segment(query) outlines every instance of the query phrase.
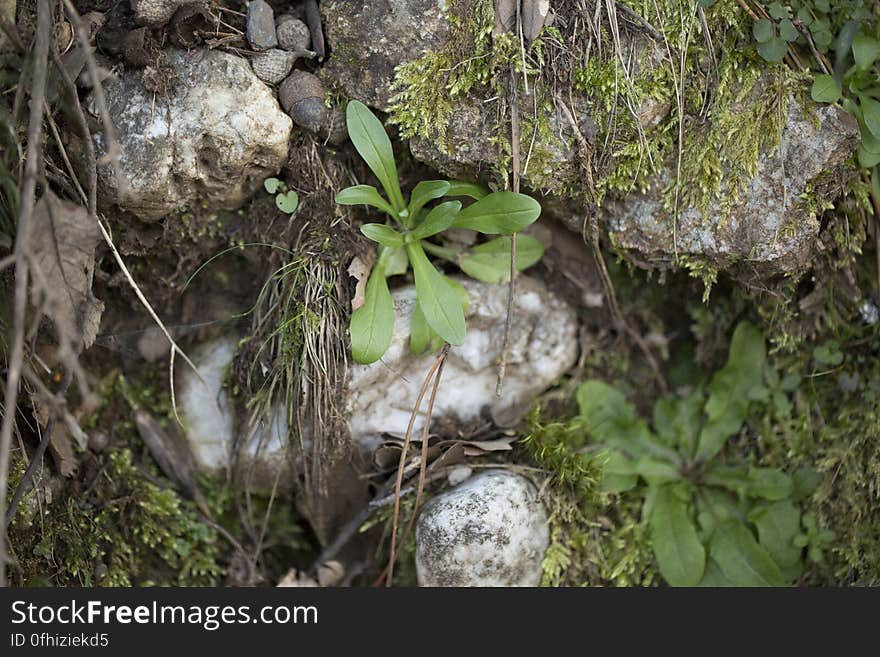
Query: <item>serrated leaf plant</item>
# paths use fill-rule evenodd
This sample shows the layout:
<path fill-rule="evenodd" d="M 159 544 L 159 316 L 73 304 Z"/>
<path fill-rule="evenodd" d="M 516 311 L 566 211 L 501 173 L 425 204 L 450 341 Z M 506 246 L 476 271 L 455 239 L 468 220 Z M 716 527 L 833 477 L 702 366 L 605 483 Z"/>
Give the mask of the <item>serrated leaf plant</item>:
<path fill-rule="evenodd" d="M 507 191 L 489 192 L 479 185 L 458 181 L 432 180 L 417 182 L 406 200 L 401 189 L 391 143 L 380 120 L 361 102 L 352 99 L 346 107 L 347 126 L 352 143 L 381 185 L 384 195 L 373 186 L 361 184 L 341 190 L 336 196 L 336 202 L 343 205 L 367 205 L 385 214 L 385 222 L 365 223 L 360 230 L 369 239 L 378 243 L 378 254 L 366 286 L 363 305 L 353 312 L 349 327 L 354 361 L 365 364 L 375 362 L 384 355 L 392 339 L 394 316 L 392 300 L 387 278 L 413 272 L 416 291 L 416 304 L 410 326 L 410 349 L 414 353 L 441 346 L 445 342 L 461 346 L 466 336 L 465 315 L 467 295 L 461 285 L 444 275 L 432 261 L 433 257 L 452 264 L 471 277 L 491 284 L 509 280 L 511 237 L 537 220 L 542 210 L 537 201 L 526 195 Z M 540 241 L 528 236 L 520 236 L 517 242 L 516 266 L 520 271 L 535 264 L 544 253 Z M 443 243 L 443 234 L 450 229 L 467 229 L 493 238 L 466 249 Z"/>
<path fill-rule="evenodd" d="M 756 466 L 745 456 L 725 448 L 733 437 L 739 435 L 753 403 L 783 404 L 779 397 L 792 387 L 794 377 L 779 378 L 778 372 L 767 366 L 764 337 L 754 325 L 742 321 L 733 332 L 727 364 L 713 375 L 705 389 L 699 386 L 682 396 L 666 395 L 655 403 L 651 420 L 639 417 L 620 390 L 595 379 L 580 385 L 576 394 L 581 416 L 590 436 L 606 448 L 609 458 L 603 482 L 605 492 L 643 495 L 642 520 L 649 526 L 653 550 L 660 572 L 671 586 L 783 586 L 795 582 L 802 572 L 805 548 L 813 550 L 812 559 L 821 553 L 821 541 L 809 515 L 802 515 L 798 504 L 819 484 L 816 471 L 802 469 L 791 475 L 774 468 Z"/>

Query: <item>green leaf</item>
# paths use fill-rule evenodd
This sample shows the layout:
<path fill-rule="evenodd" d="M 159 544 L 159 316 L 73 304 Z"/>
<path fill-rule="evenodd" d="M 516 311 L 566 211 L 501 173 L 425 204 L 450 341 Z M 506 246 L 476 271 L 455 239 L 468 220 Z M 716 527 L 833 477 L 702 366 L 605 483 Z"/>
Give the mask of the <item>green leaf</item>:
<path fill-rule="evenodd" d="M 364 104 L 356 100 L 350 100 L 346 109 L 347 126 L 350 138 L 356 149 L 382 185 L 393 207 L 399 211 L 406 209 L 399 185 L 398 176 L 391 143 L 381 122 Z"/>
<path fill-rule="evenodd" d="M 840 86 L 834 76 L 830 75 L 819 74 L 815 76 L 811 89 L 811 97 L 815 102 L 826 103 L 834 103 L 840 98 L 842 91 Z"/>
<path fill-rule="evenodd" d="M 446 195 L 450 187 L 450 182 L 441 180 L 432 180 L 430 181 L 421 181 L 415 186 L 411 194 L 408 208 L 409 216 L 415 218 L 421 210 L 428 202 Z"/>
<path fill-rule="evenodd" d="M 758 44 L 757 49 L 762 58 L 769 62 L 781 62 L 784 58 L 788 51 L 788 44 L 782 37 L 774 37 L 763 43 Z"/>
<path fill-rule="evenodd" d="M 674 493 L 671 486 L 662 486 L 658 489 L 650 519 L 653 549 L 660 571 L 667 583 L 673 586 L 696 586 L 702 579 L 705 567 L 706 554 L 703 546 L 700 542 L 695 528 L 688 514 L 686 503 L 680 500 Z"/>
<path fill-rule="evenodd" d="M 264 180 L 264 189 L 270 194 L 275 194 L 278 190 L 282 182 L 277 178 L 271 177 Z"/>
<path fill-rule="evenodd" d="M 880 41 L 864 33 L 861 32 L 855 35 L 852 44 L 852 49 L 857 67 L 862 70 L 868 70 L 880 56 Z"/>
<path fill-rule="evenodd" d="M 732 581 L 726 578 L 720 568 L 714 560 L 710 558 L 708 558 L 703 578 L 700 582 L 698 586 L 711 588 L 728 587 L 734 587 L 735 585 Z"/>
<path fill-rule="evenodd" d="M 355 361 L 362 364 L 368 364 L 379 360 L 387 350 L 392 340 L 394 315 L 392 298 L 388 286 L 384 270 L 377 262 L 372 271 L 366 287 L 364 304 L 351 315 L 350 330 L 352 345 L 352 355 Z"/>
<path fill-rule="evenodd" d="M 634 410 L 621 391 L 603 382 L 596 380 L 589 380 L 578 387 L 576 395 L 581 415 L 584 419 L 587 431 L 597 440 L 617 448 L 625 450 L 628 455 L 636 456 L 648 455 L 643 443 L 651 436 L 645 423 L 637 418 Z"/>
<path fill-rule="evenodd" d="M 810 467 L 802 467 L 795 472 L 792 478 L 793 482 L 792 500 L 798 501 L 806 498 L 813 493 L 822 481 L 822 474 L 816 470 Z"/>
<path fill-rule="evenodd" d="M 689 396 L 682 398 L 671 396 L 661 397 L 655 404 L 653 410 L 653 427 L 658 436 L 669 446 L 679 448 L 685 454 L 692 456 L 695 450 L 700 428 L 704 400 L 702 388 L 697 388 Z"/>
<path fill-rule="evenodd" d="M 780 36 L 784 39 L 789 42 L 795 41 L 799 38 L 800 34 L 796 27 L 790 19 L 785 18 L 780 21 L 779 26 Z"/>
<path fill-rule="evenodd" d="M 736 586 L 781 586 L 785 583 L 782 574 L 766 550 L 758 544 L 751 532 L 739 520 L 728 519 L 717 526 L 710 543 L 710 556 L 718 565 L 724 576 Z"/>
<path fill-rule="evenodd" d="M 367 205 L 381 210 L 396 218 L 396 213 L 389 203 L 381 196 L 374 186 L 366 185 L 357 185 L 342 190 L 336 195 L 335 199 L 336 203 L 343 205 Z"/>
<path fill-rule="evenodd" d="M 748 469 L 743 466 L 713 464 L 706 472 L 703 481 L 706 485 L 713 486 L 721 486 L 735 493 L 740 496 L 745 496 L 748 483 Z"/>
<path fill-rule="evenodd" d="M 526 195 L 507 191 L 492 193 L 462 210 L 455 219 L 453 227 L 470 229 L 486 234 L 509 234 L 520 231 L 535 221 L 540 216 L 541 208 L 536 200 Z"/>
<path fill-rule="evenodd" d="M 510 281 L 510 260 L 511 238 L 506 236 L 491 240 L 473 247 L 468 254 L 462 255 L 458 261 L 458 265 L 466 274 L 475 279 L 491 284 Z M 535 264 L 543 257 L 544 248 L 540 241 L 530 236 L 520 234 L 517 238 L 516 253 L 516 267 L 518 271 L 522 271 Z"/>
<path fill-rule="evenodd" d="M 675 466 L 666 461 L 656 459 L 649 457 L 640 457 L 635 464 L 635 472 L 642 477 L 651 485 L 656 485 L 673 482 L 682 479 L 681 475 Z"/>
<path fill-rule="evenodd" d="M 463 344 L 466 334 L 465 318 L 457 292 L 435 268 L 418 242 L 412 242 L 406 247 L 413 270 L 418 300 L 428 325 L 445 341 L 457 346 Z"/>
<path fill-rule="evenodd" d="M 789 13 L 787 8 L 783 6 L 780 2 L 776 1 L 769 4 L 767 9 L 771 17 L 777 20 L 783 19 L 788 17 Z"/>
<path fill-rule="evenodd" d="M 404 235 L 384 224 L 373 223 L 369 223 L 361 226 L 360 230 L 366 237 L 387 247 L 393 249 L 400 247 L 404 244 Z"/>
<path fill-rule="evenodd" d="M 793 483 L 791 477 L 775 468 L 750 466 L 748 470 L 746 488 L 746 492 L 753 497 L 758 497 L 773 501 L 785 499 L 793 493 Z"/>
<path fill-rule="evenodd" d="M 391 253 L 384 257 L 385 266 L 385 273 L 386 277 L 405 274 L 409 267 L 409 259 L 405 248 L 401 247 L 391 250 Z M 380 247 L 380 259 L 384 256 L 382 252 L 387 247 Z"/>
<path fill-rule="evenodd" d="M 485 197 L 489 192 L 485 187 L 476 184 L 454 180 L 449 182 L 450 187 L 446 193 L 447 196 L 464 196 L 479 200 Z"/>
<path fill-rule="evenodd" d="M 757 42 L 762 43 L 769 41 L 775 34 L 774 24 L 769 19 L 759 19 L 753 23 L 753 36 Z"/>
<path fill-rule="evenodd" d="M 757 528 L 760 545 L 765 548 L 775 563 L 782 569 L 788 569 L 798 565 L 801 559 L 801 548 L 794 545 L 794 539 L 800 532 L 800 512 L 790 500 L 785 500 L 766 504 L 756 505 L 748 515 L 749 520 Z"/>
<path fill-rule="evenodd" d="M 630 490 L 636 486 L 638 481 L 638 475 L 635 469 L 635 463 L 629 459 L 620 451 L 615 450 L 610 452 L 608 461 L 603 471 L 603 476 L 600 487 L 603 492 L 614 493 L 624 492 Z"/>
<path fill-rule="evenodd" d="M 278 209 L 285 213 L 290 214 L 294 213 L 297 209 L 299 200 L 298 195 L 295 191 L 291 190 L 284 194 L 280 193 L 276 195 L 275 200 Z"/>
<path fill-rule="evenodd" d="M 860 105 L 864 122 L 867 128 L 876 139 L 880 140 L 880 102 L 864 94 L 859 94 Z"/>
<path fill-rule="evenodd" d="M 859 165 L 864 168 L 870 168 L 874 167 L 880 163 L 880 152 L 872 152 L 866 149 L 863 145 L 859 145 L 858 154 Z"/>
<path fill-rule="evenodd" d="M 433 352 L 441 348 L 444 341 L 428 325 L 417 299 L 411 320 L 410 337 L 410 350 L 413 355 L 419 355 L 427 350 Z M 444 277 L 447 282 L 452 286 L 458 296 L 463 312 L 467 310 L 468 302 L 468 294 L 465 288 L 457 281 Z"/>
<path fill-rule="evenodd" d="M 410 352 L 414 355 L 420 355 L 430 348 L 431 351 L 438 349 L 442 346 L 443 341 L 428 325 L 423 313 L 417 301 L 416 302 L 410 324 Z"/>
<path fill-rule="evenodd" d="M 766 354 L 763 336 L 759 330 L 748 322 L 740 322 L 736 328 L 732 337 L 728 360 L 724 368 L 715 373 L 709 385 L 710 396 L 704 408 L 707 419 L 700 434 L 696 456 L 698 460 L 705 461 L 715 456 L 721 449 L 728 438 L 738 432 L 748 413 L 749 403 L 748 397 L 749 391 L 761 385 L 766 361 Z"/>
<path fill-rule="evenodd" d="M 438 205 L 431 210 L 420 224 L 412 232 L 412 239 L 418 240 L 427 238 L 444 231 L 449 228 L 452 224 L 461 207 L 461 201 L 449 201 Z"/>

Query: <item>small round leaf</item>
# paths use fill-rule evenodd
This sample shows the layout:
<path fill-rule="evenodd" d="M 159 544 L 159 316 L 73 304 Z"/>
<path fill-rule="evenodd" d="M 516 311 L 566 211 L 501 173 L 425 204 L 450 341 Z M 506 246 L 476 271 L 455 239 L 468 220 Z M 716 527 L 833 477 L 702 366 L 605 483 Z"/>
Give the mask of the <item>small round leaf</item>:
<path fill-rule="evenodd" d="M 285 213 L 291 214 L 296 211 L 298 204 L 298 194 L 292 190 L 284 194 L 278 194 L 276 197 L 276 205 L 278 209 Z"/>

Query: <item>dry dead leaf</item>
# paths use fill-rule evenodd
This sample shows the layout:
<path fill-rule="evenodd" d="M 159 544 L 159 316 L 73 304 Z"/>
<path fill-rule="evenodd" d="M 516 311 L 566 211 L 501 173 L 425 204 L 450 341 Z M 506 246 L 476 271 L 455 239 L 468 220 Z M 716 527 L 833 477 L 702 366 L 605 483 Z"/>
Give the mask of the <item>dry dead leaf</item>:
<path fill-rule="evenodd" d="M 292 569 L 278 582 L 277 587 L 319 587 L 319 583 L 315 579 L 308 577 L 305 573 L 301 573 L 295 569 Z"/>
<path fill-rule="evenodd" d="M 84 207 L 59 199 L 48 190 L 34 209 L 30 253 L 32 269 L 31 299 L 33 304 L 51 317 L 55 325 L 59 341 L 77 353 L 91 345 L 96 337 L 104 304 L 92 294 L 91 288 L 94 269 L 94 253 L 101 236 L 95 221 Z"/>
<path fill-rule="evenodd" d="M 516 23 L 517 0 L 496 0 L 495 5 L 495 20 L 493 28 L 493 34 L 497 36 L 508 33 L 513 31 Z"/>
<path fill-rule="evenodd" d="M 77 468 L 78 462 L 74 454 L 71 443 L 70 437 L 65 426 L 61 423 L 57 422 L 53 424 L 52 433 L 48 447 L 59 473 L 64 477 L 69 477 L 73 475 Z"/>
<path fill-rule="evenodd" d="M 547 21 L 548 14 L 550 13 L 550 4 L 549 0 L 522 0 L 521 16 L 523 36 L 529 44 L 537 38 L 541 30 Z"/>
<path fill-rule="evenodd" d="M 176 486 L 181 493 L 194 501 L 201 512 L 210 518 L 210 513 L 196 482 L 194 474 L 195 467 L 194 460 L 188 444 L 180 436 L 177 432 L 166 432 L 148 412 L 139 409 L 134 412 L 134 419 L 139 434 L 162 471 Z"/>
<path fill-rule="evenodd" d="M 357 282 L 354 296 L 351 301 L 352 311 L 355 311 L 363 305 L 365 298 L 365 292 L 367 283 L 373 264 L 373 260 L 368 258 L 366 261 L 357 255 L 352 261 L 347 271 Z"/>
<path fill-rule="evenodd" d="M 317 570 L 317 576 L 318 584 L 322 587 L 331 587 L 336 586 L 342 582 L 346 573 L 345 567 L 338 561 L 332 560 L 320 565 Z"/>

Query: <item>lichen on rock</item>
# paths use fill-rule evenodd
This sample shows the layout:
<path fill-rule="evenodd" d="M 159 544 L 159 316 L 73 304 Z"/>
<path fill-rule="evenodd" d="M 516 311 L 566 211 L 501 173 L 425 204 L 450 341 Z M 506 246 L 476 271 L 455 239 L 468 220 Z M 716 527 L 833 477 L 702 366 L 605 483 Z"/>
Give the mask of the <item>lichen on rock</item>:
<path fill-rule="evenodd" d="M 537 586 L 541 580 L 541 563 L 548 544 L 548 524 L 547 515 L 534 485 L 523 476 L 504 470 L 497 469 L 484 472 L 431 499 L 420 514 L 416 526 L 416 566 L 419 584 L 423 586 Z"/>

